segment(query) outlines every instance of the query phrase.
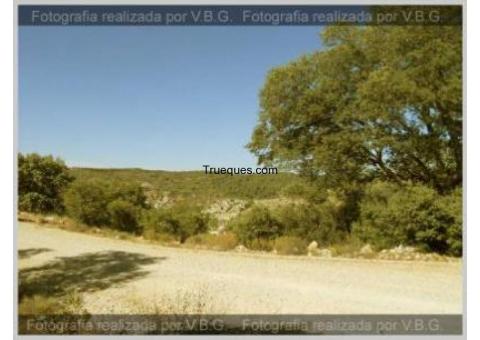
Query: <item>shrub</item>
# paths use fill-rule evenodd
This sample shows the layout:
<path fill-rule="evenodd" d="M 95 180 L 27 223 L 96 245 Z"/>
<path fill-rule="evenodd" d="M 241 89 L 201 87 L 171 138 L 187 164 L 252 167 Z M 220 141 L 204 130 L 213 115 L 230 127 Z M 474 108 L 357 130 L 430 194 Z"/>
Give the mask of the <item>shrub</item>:
<path fill-rule="evenodd" d="M 202 233 L 207 231 L 214 221 L 210 215 L 202 211 L 201 207 L 192 205 L 188 205 L 184 203 L 178 203 L 172 207 L 150 210 L 144 216 L 142 224 L 147 234 L 164 233 L 169 234 L 174 236 L 182 243 L 190 236 Z"/>
<path fill-rule="evenodd" d="M 55 203 L 52 202 L 52 200 L 45 196 L 36 192 L 29 192 L 24 194 L 19 197 L 19 211 L 33 212 L 38 213 L 43 212 L 43 213 L 51 211 L 56 209 L 52 208 Z"/>
<path fill-rule="evenodd" d="M 18 180 L 19 208 L 20 210 L 38 213 L 62 213 L 64 209 L 62 198 L 62 194 L 65 189 L 73 179 L 68 168 L 61 159 L 55 159 L 51 156 L 41 156 L 35 153 L 24 155 L 19 152 L 18 159 Z"/>
<path fill-rule="evenodd" d="M 255 205 L 241 213 L 235 218 L 230 221 L 229 229 L 238 236 L 239 240 L 247 246 L 253 241 L 261 239 L 270 240 L 282 235 L 282 229 L 280 224 L 268 208 L 261 206 L 255 206 Z"/>
<path fill-rule="evenodd" d="M 140 210 L 146 207 L 146 199 L 140 187 L 132 184 L 125 184 L 93 179 L 87 180 L 75 180 L 65 193 L 64 198 L 66 208 L 69 215 L 80 222 L 92 226 L 109 226 L 113 228 L 125 231 L 138 231 L 139 227 L 139 222 Z"/>
<path fill-rule="evenodd" d="M 130 202 L 121 199 L 117 199 L 109 203 L 107 207 L 108 212 L 110 221 L 109 222 L 110 225 L 119 230 L 128 232 L 137 233 L 140 231 L 139 218 L 140 209 Z"/>
<path fill-rule="evenodd" d="M 108 183 L 97 180 L 88 180 L 84 181 L 75 181 L 66 192 L 64 196 L 66 209 L 68 214 L 79 222 L 92 226 L 96 226 L 109 225 L 110 220 L 107 208 L 111 199 L 110 197 Z"/>
<path fill-rule="evenodd" d="M 448 247 L 448 253 L 457 256 L 461 256 L 463 248 L 462 243 L 463 210 L 462 207 L 462 190 L 459 188 L 449 194 L 442 197 L 439 202 L 439 206 L 441 210 L 447 213 L 451 220 L 447 227 L 447 236 L 446 240 Z"/>
<path fill-rule="evenodd" d="M 408 184 L 400 186 L 394 184 L 379 182 L 375 182 L 366 189 L 364 198 L 360 206 L 360 218 L 353 226 L 353 233 L 364 241 L 371 243 L 378 248 L 389 248 L 401 244 L 420 247 L 424 250 L 460 255 L 461 251 L 461 196 L 458 192 L 447 196 L 441 196 L 433 189 L 422 185 Z"/>
<path fill-rule="evenodd" d="M 278 254 L 293 255 L 298 255 L 305 254 L 307 245 L 306 241 L 298 237 L 292 236 L 283 236 L 276 239 L 274 244 L 274 248 Z"/>
<path fill-rule="evenodd" d="M 344 233 L 337 229 L 337 222 L 335 216 L 335 210 L 327 204 L 321 204 L 299 203 L 280 207 L 275 210 L 275 214 L 280 224 L 285 235 L 298 237 L 310 241 L 314 240 L 322 244 L 329 244 L 337 241 L 343 237 Z"/>

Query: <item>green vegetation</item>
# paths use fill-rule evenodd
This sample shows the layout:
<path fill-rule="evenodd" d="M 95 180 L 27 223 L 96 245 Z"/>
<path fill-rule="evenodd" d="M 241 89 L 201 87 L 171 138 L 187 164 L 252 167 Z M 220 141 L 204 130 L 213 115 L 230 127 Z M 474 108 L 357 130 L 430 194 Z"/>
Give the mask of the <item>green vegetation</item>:
<path fill-rule="evenodd" d="M 310 181 L 313 192 L 309 192 L 308 199 L 323 207 L 328 200 L 329 190 L 337 198 L 339 206 L 319 214 L 325 221 L 320 228 L 324 232 L 346 237 L 354 230 L 356 236 L 379 247 L 386 247 L 401 243 L 417 246 L 429 251 L 461 255 L 462 117 L 462 26 L 330 26 L 323 33 L 324 49 L 304 56 L 286 65 L 272 69 L 261 92 L 259 120 L 248 147 L 258 158 L 259 163 L 268 166 L 274 165 L 294 170 Z M 311 233 L 312 217 L 304 212 L 294 212 L 286 216 L 294 216 L 287 229 L 302 229 L 295 221 L 299 219 L 307 228 L 299 233 L 304 237 Z M 305 191 L 293 186 L 287 190 L 294 193 Z M 328 241 L 333 236 L 314 235 Z"/>
<path fill-rule="evenodd" d="M 325 49 L 302 57 L 286 65 L 272 69 L 260 94 L 260 117 L 248 148 L 256 154 L 260 163 L 268 165 L 278 165 L 297 170 L 329 187 L 350 189 L 376 178 L 393 182 L 410 181 L 427 185 L 444 194 L 462 184 L 462 26 L 330 26 L 322 33 Z"/>
<path fill-rule="evenodd" d="M 283 234 L 283 228 L 270 209 L 266 207 L 255 205 L 237 216 L 230 224 L 230 229 L 238 236 L 239 240 L 249 248 L 263 250 L 270 250 L 271 246 L 267 243 Z"/>
<path fill-rule="evenodd" d="M 304 253 L 306 243 L 313 241 L 342 253 L 350 252 L 368 242 L 377 250 L 402 245 L 414 246 L 424 250 L 460 256 L 462 248 L 462 34 L 460 26 L 340 26 L 328 27 L 323 33 L 324 49 L 304 56 L 286 65 L 271 69 L 260 95 L 260 116 L 248 147 L 258 158 L 260 164 L 290 170 L 271 176 L 247 175 L 207 175 L 202 171 L 176 172 L 133 169 L 68 169 L 61 160 L 35 155 L 19 155 L 19 206 L 21 210 L 46 213 L 66 213 L 79 222 L 91 226 L 105 226 L 151 239 L 230 249 L 241 243 L 248 248 L 290 254 Z M 216 218 L 206 211 L 217 202 L 223 218 L 218 220 L 229 230 L 225 235 L 209 235 L 217 226 Z M 247 202 L 229 215 L 227 198 Z"/>
<path fill-rule="evenodd" d="M 207 175 L 202 171 L 165 171 L 134 169 L 102 169 L 72 168 L 71 172 L 78 180 L 94 178 L 103 180 L 137 184 L 143 187 L 147 193 L 166 195 L 172 200 L 185 199 L 198 203 L 213 202 L 223 198 L 254 199 L 262 199 L 278 197 L 286 186 L 296 183 L 305 183 L 302 179 L 291 173 L 280 173 L 276 175 L 245 175 L 241 176 L 219 175 Z"/>
<path fill-rule="evenodd" d="M 181 243 L 185 242 L 186 239 L 192 236 L 208 231 L 210 227 L 215 226 L 215 220 L 208 214 L 202 211 L 201 207 L 183 203 L 180 203 L 168 208 L 153 209 L 146 212 L 143 219 L 143 224 L 146 235 L 163 234 L 173 235 Z"/>
<path fill-rule="evenodd" d="M 80 222 L 90 226 L 109 226 L 124 231 L 140 233 L 139 219 L 143 208 L 146 208 L 146 198 L 141 188 L 134 184 L 128 184 L 117 182 L 108 182 L 93 178 L 88 180 L 75 180 L 65 193 L 64 197 L 67 213 L 75 219 Z"/>
<path fill-rule="evenodd" d="M 441 196 L 433 189 L 422 185 L 407 184 L 402 186 L 390 183 L 376 182 L 366 188 L 365 196 L 361 203 L 361 212 L 359 220 L 354 224 L 353 233 L 363 240 L 370 243 L 380 249 L 390 248 L 400 244 L 423 247 L 424 250 L 450 254 L 458 256 L 462 254 L 461 237 L 461 221 L 462 217 L 461 200 L 461 194 L 460 189 L 449 195 Z"/>
<path fill-rule="evenodd" d="M 19 209 L 25 211 L 40 213 L 52 212 L 61 213 L 65 210 L 62 199 L 62 193 L 64 190 L 73 179 L 68 169 L 62 160 L 53 158 L 52 156 L 43 157 L 35 153 L 26 155 L 18 153 L 18 181 Z"/>
<path fill-rule="evenodd" d="M 306 203 L 295 203 L 273 207 L 267 207 L 263 205 L 255 205 L 245 210 L 229 222 L 229 229 L 238 236 L 239 240 L 249 248 L 261 250 L 269 250 L 274 247 L 272 242 L 279 238 L 286 238 L 286 240 L 301 239 L 305 241 L 316 241 L 322 245 L 327 246 L 333 243 L 344 239 L 346 232 L 342 231 L 341 224 L 341 218 L 337 218 L 337 213 L 340 208 L 327 201 L 322 204 Z"/>

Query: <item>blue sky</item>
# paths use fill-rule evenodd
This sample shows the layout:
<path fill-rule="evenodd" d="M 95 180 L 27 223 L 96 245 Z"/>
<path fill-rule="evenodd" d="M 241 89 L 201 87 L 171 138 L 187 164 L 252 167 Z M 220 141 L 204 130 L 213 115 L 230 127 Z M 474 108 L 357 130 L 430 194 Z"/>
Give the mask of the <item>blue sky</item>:
<path fill-rule="evenodd" d="M 21 27 L 19 38 L 19 148 L 22 153 L 35 152 L 62 157 L 69 165 L 100 167 L 134 167 L 171 170 L 202 170 L 203 163 L 213 166 L 255 166 L 256 160 L 245 148 L 256 122 L 259 109 L 258 96 L 268 70 L 321 47 L 318 27 Z"/>

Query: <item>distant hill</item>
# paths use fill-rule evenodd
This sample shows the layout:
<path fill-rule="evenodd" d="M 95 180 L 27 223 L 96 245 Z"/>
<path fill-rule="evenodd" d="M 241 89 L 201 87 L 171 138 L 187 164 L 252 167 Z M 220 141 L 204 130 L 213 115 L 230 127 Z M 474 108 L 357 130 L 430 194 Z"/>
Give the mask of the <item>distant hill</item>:
<path fill-rule="evenodd" d="M 87 179 L 94 178 L 111 181 L 121 181 L 138 183 L 148 190 L 160 193 L 167 193 L 173 197 L 187 197 L 195 199 L 214 200 L 221 198 L 256 199 L 277 198 L 285 188 L 302 183 L 302 179 L 291 173 L 281 173 L 274 175 L 217 175 L 211 174 L 207 175 L 202 171 L 174 171 L 146 170 L 134 168 L 126 169 L 104 169 L 82 168 L 71 168 L 72 174 L 79 179 Z"/>

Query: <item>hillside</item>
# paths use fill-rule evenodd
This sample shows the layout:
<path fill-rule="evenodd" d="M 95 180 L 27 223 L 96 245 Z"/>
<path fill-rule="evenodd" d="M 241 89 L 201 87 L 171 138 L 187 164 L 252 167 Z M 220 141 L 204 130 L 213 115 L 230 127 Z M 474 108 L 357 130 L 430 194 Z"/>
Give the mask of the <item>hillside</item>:
<path fill-rule="evenodd" d="M 281 173 L 274 175 L 239 175 L 235 176 L 225 175 L 207 175 L 201 171 L 170 171 L 133 169 L 104 169 L 82 168 L 72 168 L 71 173 L 78 179 L 88 179 L 95 178 L 105 180 L 137 183 L 154 192 L 167 194 L 171 197 L 180 197 L 210 201 L 222 198 L 255 199 L 277 198 L 285 188 L 301 184 L 302 180 L 297 175 L 290 173 Z"/>

